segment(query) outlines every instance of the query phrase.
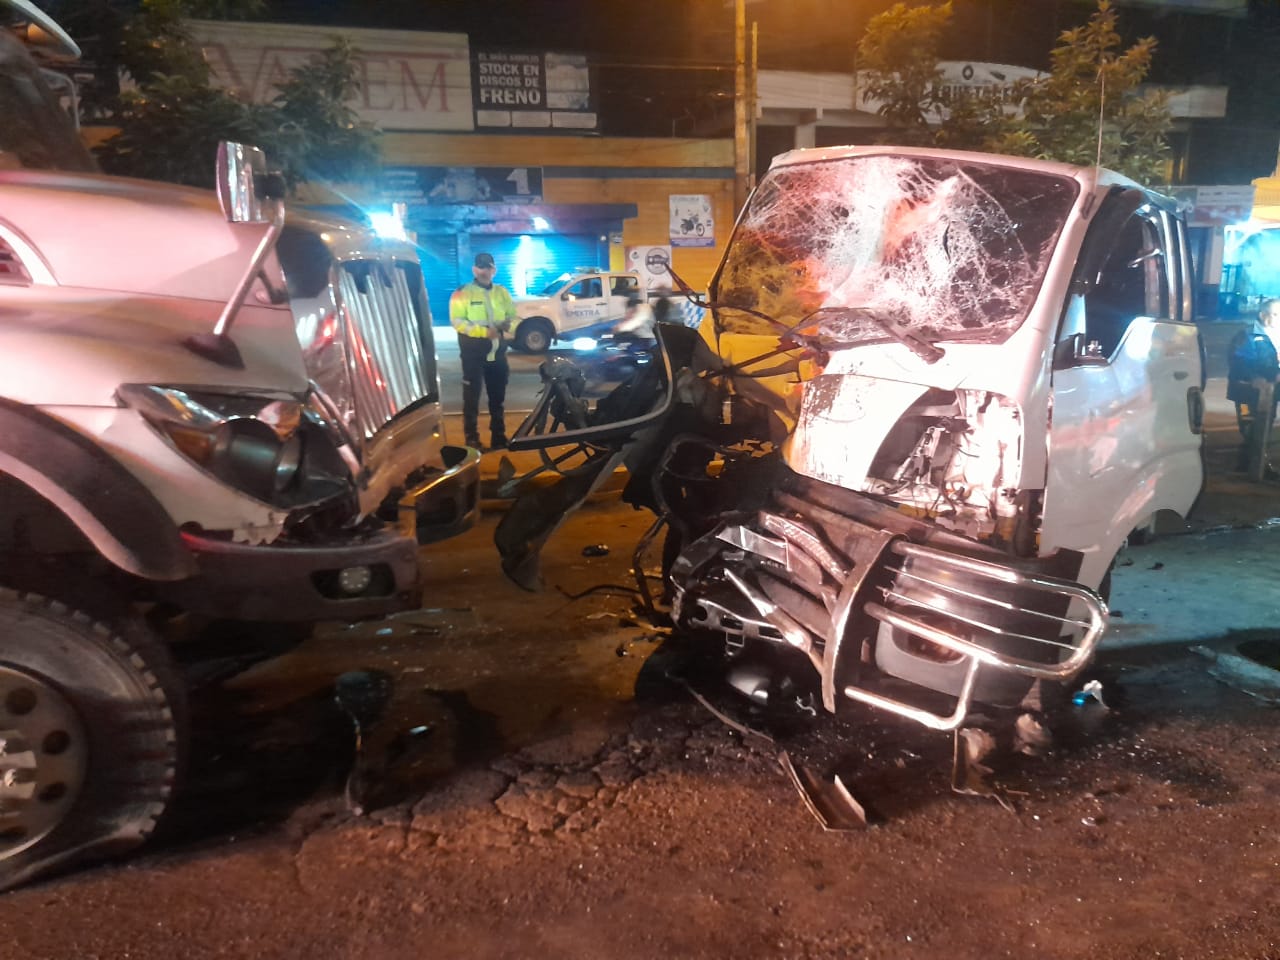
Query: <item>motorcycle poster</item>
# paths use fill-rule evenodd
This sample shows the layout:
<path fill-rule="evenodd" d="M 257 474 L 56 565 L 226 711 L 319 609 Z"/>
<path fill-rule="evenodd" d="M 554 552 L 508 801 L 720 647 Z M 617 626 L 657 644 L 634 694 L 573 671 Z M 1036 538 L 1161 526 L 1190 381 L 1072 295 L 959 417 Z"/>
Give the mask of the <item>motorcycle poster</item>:
<path fill-rule="evenodd" d="M 670 245 L 674 247 L 715 247 L 713 216 L 710 195 L 669 195 L 670 223 L 669 227 Z"/>

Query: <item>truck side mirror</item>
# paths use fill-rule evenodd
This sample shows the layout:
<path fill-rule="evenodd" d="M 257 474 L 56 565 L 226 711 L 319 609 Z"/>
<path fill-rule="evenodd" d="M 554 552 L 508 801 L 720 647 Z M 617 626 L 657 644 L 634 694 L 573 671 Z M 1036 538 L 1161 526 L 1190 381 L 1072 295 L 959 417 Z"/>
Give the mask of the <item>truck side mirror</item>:
<path fill-rule="evenodd" d="M 268 176 L 265 155 L 260 148 L 224 140 L 218 147 L 216 165 L 216 187 L 221 210 L 228 221 L 237 223 L 263 222 L 268 219 L 263 210 L 263 200 L 271 198 L 270 194 L 279 192 Z"/>

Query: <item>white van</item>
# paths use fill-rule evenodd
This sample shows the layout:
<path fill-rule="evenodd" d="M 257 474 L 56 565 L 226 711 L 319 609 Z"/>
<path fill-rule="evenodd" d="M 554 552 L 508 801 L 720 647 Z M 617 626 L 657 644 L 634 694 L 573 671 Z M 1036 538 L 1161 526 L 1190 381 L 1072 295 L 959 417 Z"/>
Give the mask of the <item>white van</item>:
<path fill-rule="evenodd" d="M 1201 490 L 1202 350 L 1194 322 L 1186 228 L 1172 201 L 1106 170 L 994 155 L 870 146 L 796 151 L 776 159 L 739 219 L 711 287 L 705 341 L 675 327 L 662 330 L 666 356 L 592 410 L 571 410 L 568 377 L 550 378 L 543 403 L 513 439 L 512 449 L 587 442 L 598 471 L 625 462 L 634 477 L 625 496 L 654 510 L 669 529 L 665 574 L 676 628 L 723 651 L 731 681 L 754 698 L 807 687 L 830 713 L 854 700 L 945 730 L 962 725 L 974 702 L 1017 707 L 1038 681 L 1066 681 L 1087 664 L 1105 630 L 1108 570 L 1130 532 L 1163 511 L 1185 516 Z M 507 513 L 497 539 L 507 571 L 526 587 L 536 586 L 536 548 L 553 522 L 546 494 Z M 579 470 L 565 483 L 565 507 L 578 503 L 589 482 Z"/>

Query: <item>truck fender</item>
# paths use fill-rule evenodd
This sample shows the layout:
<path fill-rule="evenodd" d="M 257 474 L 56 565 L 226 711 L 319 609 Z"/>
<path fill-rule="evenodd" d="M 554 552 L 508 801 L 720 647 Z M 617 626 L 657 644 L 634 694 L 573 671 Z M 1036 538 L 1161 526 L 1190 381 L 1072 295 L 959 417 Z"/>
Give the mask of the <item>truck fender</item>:
<path fill-rule="evenodd" d="M 196 573 L 195 559 L 184 545 L 177 527 L 153 494 L 137 478 L 90 440 L 48 415 L 26 405 L 0 398 L 0 470 L 28 486 L 64 514 L 106 559 L 124 571 L 149 580 L 179 581 Z"/>

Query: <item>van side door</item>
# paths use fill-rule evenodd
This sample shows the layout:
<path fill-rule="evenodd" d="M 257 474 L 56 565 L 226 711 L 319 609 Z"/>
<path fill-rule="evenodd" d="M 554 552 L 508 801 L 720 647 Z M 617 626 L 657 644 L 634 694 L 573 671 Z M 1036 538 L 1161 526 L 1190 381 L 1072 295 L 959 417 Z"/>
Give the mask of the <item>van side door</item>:
<path fill-rule="evenodd" d="M 1041 531 L 1040 553 L 1065 546 L 1085 553 L 1081 581 L 1096 587 L 1130 531 L 1147 523 L 1159 509 L 1186 515 L 1203 482 L 1199 415 L 1203 372 L 1198 332 L 1192 320 L 1183 222 L 1134 189 L 1114 191 L 1103 200 L 1085 239 L 1063 314 L 1054 357 L 1046 486 Z"/>

